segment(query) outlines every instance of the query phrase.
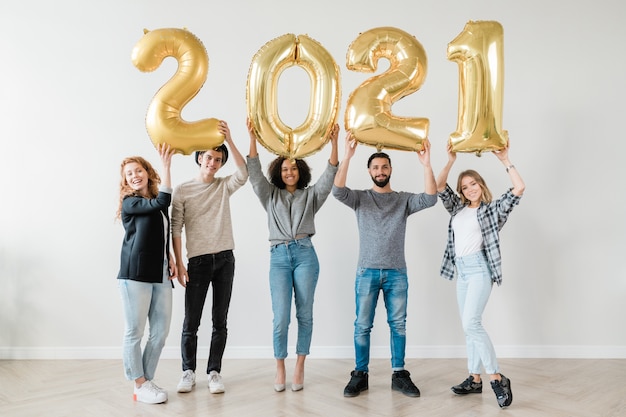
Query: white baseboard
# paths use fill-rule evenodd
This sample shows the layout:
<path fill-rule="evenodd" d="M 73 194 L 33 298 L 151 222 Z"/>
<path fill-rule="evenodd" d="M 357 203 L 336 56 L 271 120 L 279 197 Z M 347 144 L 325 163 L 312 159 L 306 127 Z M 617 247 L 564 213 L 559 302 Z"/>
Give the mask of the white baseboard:
<path fill-rule="evenodd" d="M 626 359 L 626 346 L 564 345 L 504 345 L 494 346 L 499 358 L 549 358 L 564 359 L 568 358 L 591 359 Z M 0 347 L 0 360 L 71 359 L 121 359 L 122 355 L 121 347 Z M 465 358 L 465 346 L 459 345 L 448 345 L 446 346 L 407 346 L 406 359 L 416 358 L 420 359 L 437 358 Z M 269 359 L 273 358 L 272 346 L 249 346 L 247 347 L 226 347 L 224 359 Z M 310 359 L 354 359 L 354 348 L 350 346 L 317 346 L 311 348 Z M 371 359 L 384 359 L 390 357 L 389 346 L 372 346 L 371 351 Z M 176 347 L 165 347 L 162 353 L 161 359 L 180 359 L 180 349 Z M 198 351 L 198 359 L 207 359 L 209 346 L 199 346 Z M 288 351 L 292 357 L 296 348 L 290 346 Z"/>

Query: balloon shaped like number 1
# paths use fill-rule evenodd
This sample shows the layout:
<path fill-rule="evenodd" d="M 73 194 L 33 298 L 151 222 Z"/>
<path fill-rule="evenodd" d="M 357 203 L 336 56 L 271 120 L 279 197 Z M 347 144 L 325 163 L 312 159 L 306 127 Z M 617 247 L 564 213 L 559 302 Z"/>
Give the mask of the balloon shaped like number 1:
<path fill-rule="evenodd" d="M 178 62 L 177 72 L 157 93 L 149 106 L 146 117 L 146 126 L 154 146 L 166 142 L 179 152 L 188 155 L 194 151 L 212 149 L 222 144 L 225 139 L 218 129 L 219 120 L 214 118 L 204 119 L 194 122 L 184 121 L 181 117 L 182 108 L 196 96 L 207 78 L 208 66 L 208 56 L 206 50 L 200 40 L 190 32 L 184 29 L 159 29 L 152 31 L 144 30 L 144 35 L 132 50 L 132 62 L 140 71 L 151 72 L 158 68 L 166 57 L 175 57 Z"/>
<path fill-rule="evenodd" d="M 461 32 L 448 46 L 447 56 L 449 60 L 457 62 L 459 66 L 459 102 L 457 128 L 450 136 L 449 141 L 454 152 L 475 152 L 479 157 L 482 152 L 504 149 L 508 142 L 508 133 L 502 129 L 503 77 L 504 73 L 503 50 L 503 29 L 499 22 L 492 21 L 469 21 Z"/>

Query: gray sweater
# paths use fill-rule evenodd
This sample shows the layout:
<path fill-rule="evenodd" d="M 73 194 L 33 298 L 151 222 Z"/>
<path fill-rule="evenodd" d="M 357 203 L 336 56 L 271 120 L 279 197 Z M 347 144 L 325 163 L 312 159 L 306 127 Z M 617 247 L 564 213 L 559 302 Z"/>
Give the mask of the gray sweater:
<path fill-rule="evenodd" d="M 332 187 L 337 168 L 329 163 L 317 183 L 304 189 L 297 189 L 293 194 L 285 189 L 281 189 L 272 184 L 263 174 L 259 157 L 247 157 L 247 163 L 250 182 L 263 207 L 267 211 L 270 244 L 273 245 L 294 239 L 299 235 L 315 235 L 314 217 L 327 198 Z"/>
<path fill-rule="evenodd" d="M 230 205 L 230 198 L 233 193 L 245 184 L 248 177 L 248 173 L 245 165 L 238 167 L 234 174 L 224 177 L 216 177 L 212 183 L 205 183 L 197 179 L 184 182 L 175 188 L 172 201 L 171 225 L 173 238 L 181 237 L 184 227 L 186 240 L 187 258 L 203 255 L 216 253 L 226 250 L 234 250 L 234 243 Z"/>
<path fill-rule="evenodd" d="M 406 268 L 405 253 L 405 244 L 406 224 L 408 216 L 418 211 L 435 205 L 437 201 L 437 196 L 424 193 L 417 194 L 405 192 L 378 193 L 372 190 L 352 190 L 347 187 L 342 188 L 333 186 L 332 190 L 334 198 L 350 207 L 356 212 L 359 235 L 359 252 L 358 267 L 373 269 L 400 269 Z"/>

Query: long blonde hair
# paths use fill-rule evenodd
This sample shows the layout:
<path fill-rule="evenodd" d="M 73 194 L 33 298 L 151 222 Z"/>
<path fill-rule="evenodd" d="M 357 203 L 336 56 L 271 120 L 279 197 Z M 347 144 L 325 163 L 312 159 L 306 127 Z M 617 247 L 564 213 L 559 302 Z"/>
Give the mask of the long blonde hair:
<path fill-rule="evenodd" d="M 471 170 L 466 170 L 460 173 L 458 177 L 457 186 L 456 190 L 460 197 L 463 204 L 470 203 L 465 197 L 462 191 L 462 185 L 461 183 L 464 177 L 469 177 L 476 181 L 479 185 L 482 191 L 481 196 L 481 201 L 489 204 L 492 200 L 492 195 L 484 180 L 480 174 L 477 171 L 469 169 Z"/>
<path fill-rule="evenodd" d="M 148 174 L 148 193 L 150 198 L 154 198 L 158 195 L 161 179 L 156 171 L 149 162 L 142 157 L 138 156 L 132 156 L 124 159 L 121 164 L 120 169 L 121 178 L 120 185 L 120 192 L 118 208 L 116 214 L 117 219 L 121 218 L 122 203 L 125 197 L 133 195 L 138 195 L 136 191 L 127 183 L 124 169 L 127 164 L 132 163 L 138 163 L 145 169 Z"/>

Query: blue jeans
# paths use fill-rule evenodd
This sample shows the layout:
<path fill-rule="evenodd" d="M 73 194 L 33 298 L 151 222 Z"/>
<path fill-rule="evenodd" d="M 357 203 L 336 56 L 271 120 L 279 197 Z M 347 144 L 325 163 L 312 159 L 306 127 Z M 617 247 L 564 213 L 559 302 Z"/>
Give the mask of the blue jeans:
<path fill-rule="evenodd" d="M 123 342 L 123 360 L 125 376 L 130 380 L 134 380 L 143 376 L 148 380 L 153 380 L 160 356 L 169 332 L 172 313 L 172 284 L 165 276 L 163 283 L 151 283 L 122 279 L 117 280 L 120 292 L 124 311 L 125 327 Z M 149 336 L 142 355 L 141 343 L 147 321 L 149 321 Z"/>
<path fill-rule="evenodd" d="M 481 364 L 489 375 L 498 373 L 498 365 L 494 348 L 490 339 L 482 324 L 482 316 L 491 292 L 493 283 L 491 279 L 490 270 L 484 253 L 480 252 L 462 257 L 457 257 L 455 261 L 457 272 L 457 298 L 463 329 L 465 334 L 468 359 L 468 369 L 470 374 L 481 374 Z"/>
<path fill-rule="evenodd" d="M 230 249 L 219 253 L 202 255 L 190 258 L 188 264 L 188 271 L 189 281 L 186 286 L 185 297 L 185 316 L 183 324 L 181 343 L 182 363 L 182 370 L 196 370 L 197 344 L 198 339 L 197 334 L 201 320 L 204 306 L 210 284 L 212 284 L 212 334 L 207 369 L 207 373 L 214 370 L 220 373 L 227 337 L 227 317 L 232 293 L 235 265 L 234 254 Z"/>
<path fill-rule="evenodd" d="M 308 355 L 312 339 L 314 294 L 319 274 L 319 262 L 311 239 L 308 237 L 276 245 L 271 247 L 270 272 L 270 286 L 273 315 L 273 341 L 274 355 L 276 359 L 283 359 L 287 357 L 287 347 L 288 331 L 291 315 L 292 293 L 293 291 L 298 325 L 296 355 Z"/>
<path fill-rule="evenodd" d="M 376 269 L 358 268 L 355 285 L 356 307 L 356 315 L 354 335 L 354 340 L 356 360 L 356 366 L 355 370 L 367 372 L 370 356 L 370 335 L 373 324 L 379 293 L 382 289 L 390 332 L 391 366 L 394 371 L 404 370 L 404 364 L 406 341 L 406 318 L 408 291 L 408 281 L 406 269 Z"/>

